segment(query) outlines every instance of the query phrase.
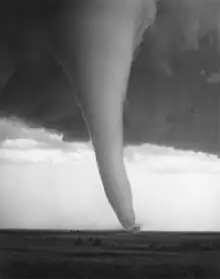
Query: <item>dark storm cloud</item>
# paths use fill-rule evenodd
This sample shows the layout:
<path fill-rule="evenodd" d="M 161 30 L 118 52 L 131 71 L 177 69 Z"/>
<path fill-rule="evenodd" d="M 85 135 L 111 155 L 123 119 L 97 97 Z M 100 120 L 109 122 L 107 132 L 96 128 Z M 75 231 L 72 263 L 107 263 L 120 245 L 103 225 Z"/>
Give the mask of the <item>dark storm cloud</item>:
<path fill-rule="evenodd" d="M 219 25 L 220 3 L 216 0 L 167 0 L 155 1 L 146 0 L 149 10 L 147 16 L 151 19 L 154 12 L 155 5 L 148 5 L 156 3 L 157 13 L 155 20 L 145 34 L 145 42 L 142 46 L 132 71 L 128 97 L 128 105 L 125 109 L 125 136 L 126 142 L 142 142 L 167 143 L 175 146 L 181 136 L 183 141 L 187 142 L 186 146 L 194 148 L 199 140 L 203 137 L 203 146 L 199 149 L 211 151 L 216 148 L 217 141 L 214 128 L 216 108 L 203 108 L 207 104 L 216 103 L 215 94 L 218 90 L 218 86 L 205 88 L 205 76 L 198 75 L 203 69 L 209 75 L 219 67 L 217 52 L 219 48 Z M 60 8 L 65 1 L 29 1 L 25 0 L 19 1 L 11 0 L 1 2 L 0 7 L 0 104 L 0 116 L 6 116 L 13 115 L 19 117 L 34 127 L 45 127 L 64 134 L 64 140 L 87 140 L 88 136 L 83 119 L 74 99 L 75 91 L 70 85 L 65 74 L 54 58 L 46 31 L 50 19 L 59 12 Z M 201 97 L 194 96 L 191 100 L 187 94 L 194 94 L 194 87 L 201 89 Z M 205 122 L 200 120 L 199 131 L 195 132 L 196 120 L 200 116 L 206 118 Z M 214 92 L 207 102 L 206 98 L 206 91 Z M 176 102 L 179 93 L 181 95 L 183 106 Z M 188 93 L 181 93 L 185 87 Z M 168 92 L 166 99 L 164 99 L 164 92 Z M 179 85 L 175 82 L 178 75 Z M 188 85 L 191 78 L 192 85 Z"/>

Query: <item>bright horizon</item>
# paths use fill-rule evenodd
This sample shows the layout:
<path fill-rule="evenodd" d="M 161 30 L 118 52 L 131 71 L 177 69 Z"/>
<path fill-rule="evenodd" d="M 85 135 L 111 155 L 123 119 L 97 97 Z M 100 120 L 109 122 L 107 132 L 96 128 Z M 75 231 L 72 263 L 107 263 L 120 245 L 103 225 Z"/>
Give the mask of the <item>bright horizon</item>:
<path fill-rule="evenodd" d="M 62 136 L 39 129 L 29 128 L 17 121 L 2 119 L 0 123 L 0 228 L 47 229 L 117 229 L 121 228 L 105 196 L 99 176 L 91 143 L 62 143 Z M 220 178 L 220 160 L 216 156 L 188 151 L 182 151 L 160 146 L 145 144 L 140 146 L 130 146 L 125 148 L 125 161 L 128 174 L 131 183 L 137 220 L 142 226 L 142 230 L 183 231 L 220 231 L 220 190 L 219 186 Z"/>

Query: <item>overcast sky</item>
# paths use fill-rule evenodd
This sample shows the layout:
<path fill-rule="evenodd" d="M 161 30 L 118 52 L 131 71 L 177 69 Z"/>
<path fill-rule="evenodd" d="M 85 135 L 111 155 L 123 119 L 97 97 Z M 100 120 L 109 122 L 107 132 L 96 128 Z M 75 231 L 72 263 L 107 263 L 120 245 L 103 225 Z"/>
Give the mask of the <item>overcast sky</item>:
<path fill-rule="evenodd" d="M 0 228 L 37 228 L 72 229 L 120 229 L 118 222 L 106 200 L 98 173 L 93 150 L 90 143 L 62 143 L 62 135 L 53 134 L 41 129 L 32 129 L 19 122 L 2 119 L 0 125 Z M 188 230 L 199 231 L 204 230 L 209 231 L 220 230 L 220 190 L 219 186 L 220 178 L 220 161 L 217 157 L 206 154 L 175 150 L 171 148 L 161 147 L 146 144 L 138 147 L 126 147 L 125 152 L 125 160 L 128 173 L 131 182 L 137 219 L 141 223 L 144 230 Z"/>

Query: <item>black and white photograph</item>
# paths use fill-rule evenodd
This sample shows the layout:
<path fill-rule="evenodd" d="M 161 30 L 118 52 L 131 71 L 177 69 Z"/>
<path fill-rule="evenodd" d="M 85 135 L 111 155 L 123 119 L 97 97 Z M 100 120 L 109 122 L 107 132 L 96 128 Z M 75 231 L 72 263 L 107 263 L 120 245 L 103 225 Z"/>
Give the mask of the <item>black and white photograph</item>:
<path fill-rule="evenodd" d="M 1 0 L 0 5 L 0 279 L 17 278 L 131 279 L 173 278 L 177 279 L 220 278 L 220 0 Z"/>

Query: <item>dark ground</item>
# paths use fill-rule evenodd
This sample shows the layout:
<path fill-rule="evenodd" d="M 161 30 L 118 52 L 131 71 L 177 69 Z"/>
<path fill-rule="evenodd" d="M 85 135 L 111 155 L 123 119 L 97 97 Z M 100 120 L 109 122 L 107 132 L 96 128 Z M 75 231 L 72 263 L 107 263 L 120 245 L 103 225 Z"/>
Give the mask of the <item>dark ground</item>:
<path fill-rule="evenodd" d="M 149 232 L 142 232 L 138 234 L 131 234 L 122 232 L 92 231 L 60 231 L 6 230 L 0 230 L 0 270 L 1 278 L 133 278 L 219 278 L 220 274 L 220 233 L 213 233 Z"/>

